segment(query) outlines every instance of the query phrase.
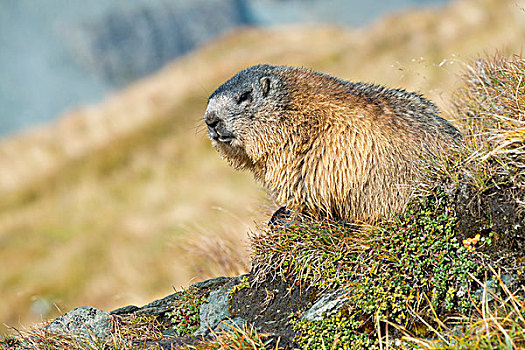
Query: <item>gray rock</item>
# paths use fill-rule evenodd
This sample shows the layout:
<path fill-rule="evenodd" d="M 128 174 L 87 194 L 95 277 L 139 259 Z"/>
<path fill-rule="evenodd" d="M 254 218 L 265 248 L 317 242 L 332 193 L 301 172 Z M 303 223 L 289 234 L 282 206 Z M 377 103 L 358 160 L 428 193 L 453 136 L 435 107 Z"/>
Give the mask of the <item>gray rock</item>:
<path fill-rule="evenodd" d="M 84 337 L 88 339 L 104 339 L 110 334 L 112 326 L 111 321 L 111 317 L 108 312 L 88 306 L 82 306 L 74 309 L 59 317 L 46 327 L 47 330 L 55 333 L 70 334 Z"/>
<path fill-rule="evenodd" d="M 323 320 L 326 316 L 334 313 L 340 310 L 348 301 L 346 298 L 346 294 L 344 290 L 340 289 L 335 291 L 325 294 L 309 309 L 303 314 L 302 319 L 309 321 L 318 321 Z"/>
<path fill-rule="evenodd" d="M 205 336 L 212 330 L 219 325 L 221 321 L 230 318 L 229 305 L 230 296 L 228 292 L 229 289 L 223 287 L 210 293 L 207 303 L 201 306 L 199 314 L 200 316 L 200 328 L 193 334 L 196 336 Z"/>
<path fill-rule="evenodd" d="M 163 331 L 162 330 L 162 335 L 165 336 L 175 337 L 179 336 L 178 332 L 172 327 L 173 328 L 169 328 Z"/>
<path fill-rule="evenodd" d="M 202 305 L 199 311 L 200 321 L 200 328 L 192 335 L 197 336 L 207 336 L 212 330 L 216 332 L 221 330 L 225 330 L 229 328 L 243 328 L 246 322 L 241 318 L 231 319 L 230 306 L 230 292 L 231 288 L 242 280 L 242 276 L 238 276 L 240 277 L 213 279 L 205 282 L 207 287 L 216 286 L 217 283 L 226 283 L 220 288 L 211 292 L 207 298 L 208 302 L 206 304 Z"/>
<path fill-rule="evenodd" d="M 130 305 L 119 308 L 114 310 L 110 312 L 111 315 L 124 316 L 131 314 L 140 315 L 150 315 L 157 316 L 162 315 L 172 310 L 175 304 L 180 298 L 181 292 L 176 292 L 165 297 L 161 299 L 156 300 L 142 307 L 138 307 L 134 305 Z"/>
<path fill-rule="evenodd" d="M 141 309 L 137 306 L 133 305 L 129 305 L 127 306 L 121 307 L 117 309 L 110 312 L 111 315 L 120 315 L 118 316 L 129 315 Z"/>
<path fill-rule="evenodd" d="M 219 285 L 225 284 L 233 281 L 233 283 L 240 281 L 245 275 L 240 275 L 242 276 L 234 277 L 217 277 L 206 280 L 201 282 L 197 282 L 191 285 L 191 287 L 199 289 L 208 288 L 213 288 Z"/>
<path fill-rule="evenodd" d="M 180 298 L 181 292 L 177 292 L 160 299 L 156 300 L 132 312 L 137 315 L 151 315 L 156 316 L 161 315 L 167 312 L 172 310 L 174 305 Z"/>

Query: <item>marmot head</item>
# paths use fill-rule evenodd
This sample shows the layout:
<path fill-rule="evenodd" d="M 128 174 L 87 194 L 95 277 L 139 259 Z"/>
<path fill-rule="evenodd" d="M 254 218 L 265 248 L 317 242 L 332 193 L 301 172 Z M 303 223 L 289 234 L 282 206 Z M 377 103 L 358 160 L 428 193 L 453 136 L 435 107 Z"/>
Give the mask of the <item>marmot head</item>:
<path fill-rule="evenodd" d="M 221 86 L 210 96 L 205 114 L 205 120 L 208 129 L 208 133 L 214 147 L 236 168 L 253 168 L 265 155 L 268 148 L 277 141 L 275 137 L 277 129 L 283 128 L 282 115 L 289 102 L 289 98 L 282 75 L 277 74 L 284 68 L 266 65 L 257 65 L 241 71 Z M 273 135 L 271 140 L 264 135 Z"/>

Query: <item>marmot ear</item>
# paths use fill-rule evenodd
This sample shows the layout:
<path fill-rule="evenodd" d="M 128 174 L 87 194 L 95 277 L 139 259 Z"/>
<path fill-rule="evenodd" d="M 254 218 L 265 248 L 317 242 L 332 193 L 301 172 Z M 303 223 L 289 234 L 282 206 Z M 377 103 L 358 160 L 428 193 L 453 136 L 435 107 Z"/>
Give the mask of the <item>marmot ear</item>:
<path fill-rule="evenodd" d="M 261 82 L 263 96 L 266 97 L 268 94 L 270 90 L 271 86 L 271 81 L 270 77 L 266 76 L 260 79 L 260 84 Z"/>

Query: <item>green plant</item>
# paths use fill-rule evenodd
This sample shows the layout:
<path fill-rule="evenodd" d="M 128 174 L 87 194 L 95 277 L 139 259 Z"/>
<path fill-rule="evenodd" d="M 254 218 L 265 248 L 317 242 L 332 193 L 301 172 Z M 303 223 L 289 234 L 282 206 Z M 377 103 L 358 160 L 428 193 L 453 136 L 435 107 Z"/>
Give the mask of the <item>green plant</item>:
<path fill-rule="evenodd" d="M 296 315 L 290 315 L 290 322 L 295 330 L 300 334 L 295 339 L 303 349 L 316 349 L 320 350 L 327 349 L 379 349 L 378 338 L 371 334 L 370 329 L 366 329 L 366 322 L 359 319 L 357 314 L 350 314 L 346 307 L 337 313 L 326 317 L 320 321 L 309 322 L 305 320 L 298 319 Z"/>
<path fill-rule="evenodd" d="M 179 299 L 171 312 L 167 313 L 176 333 L 180 336 L 193 334 L 199 327 L 200 323 L 200 317 L 199 313 L 200 307 L 208 300 L 202 294 L 194 290 L 191 287 L 187 290 L 183 291 Z"/>
<path fill-rule="evenodd" d="M 250 288 L 250 285 L 249 280 L 247 276 L 243 276 L 240 282 L 232 287 L 230 291 L 231 296 L 232 295 L 243 289 L 248 288 Z"/>
<path fill-rule="evenodd" d="M 474 278 L 482 278 L 487 266 L 484 254 L 472 249 L 456 238 L 456 219 L 453 205 L 442 188 L 437 187 L 432 195 L 414 200 L 405 213 L 376 227 L 354 227 L 343 225 L 309 222 L 306 228 L 300 223 L 284 227 L 286 238 L 302 237 L 306 250 L 297 249 L 292 252 L 282 249 L 283 239 L 280 231 L 272 238 L 265 236 L 271 243 L 268 249 L 278 248 L 271 257 L 286 262 L 278 270 L 283 278 L 292 276 L 319 288 L 344 288 L 349 312 L 330 315 L 321 322 L 309 322 L 303 321 L 293 324 L 301 334 L 298 339 L 305 349 L 312 346 L 311 342 L 331 344 L 336 340 L 341 348 L 368 348 L 373 344 L 378 344 L 380 336 L 375 333 L 376 323 L 384 324 L 391 323 L 420 334 L 427 334 L 432 327 L 434 316 L 442 317 L 456 313 L 470 313 L 473 308 L 479 307 L 479 299 L 471 293 Z M 310 257 L 308 269 L 304 269 L 305 256 Z M 320 233 L 319 239 L 314 238 L 313 232 Z M 489 244 L 487 239 L 481 244 Z"/>

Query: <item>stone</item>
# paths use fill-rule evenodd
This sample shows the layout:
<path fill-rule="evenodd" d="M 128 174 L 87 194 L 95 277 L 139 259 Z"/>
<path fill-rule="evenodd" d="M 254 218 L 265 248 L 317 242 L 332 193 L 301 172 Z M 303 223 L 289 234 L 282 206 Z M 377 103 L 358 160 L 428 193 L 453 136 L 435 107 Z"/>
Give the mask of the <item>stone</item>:
<path fill-rule="evenodd" d="M 223 279 L 214 279 L 206 282 L 206 287 L 210 287 L 209 283 L 216 286 L 217 282 L 222 283 L 227 282 L 220 288 L 211 292 L 207 298 L 208 302 L 200 307 L 199 313 L 200 321 L 200 327 L 192 336 L 206 336 L 212 331 L 216 332 L 224 329 L 244 327 L 245 321 L 241 318 L 237 318 L 233 320 L 230 311 L 230 291 L 232 287 L 240 282 L 243 276 L 238 277 Z"/>
<path fill-rule="evenodd" d="M 110 312 L 111 315 L 116 315 L 120 316 L 127 315 L 131 314 L 141 309 L 137 306 L 133 305 L 129 305 L 127 306 L 121 307 L 117 309 Z"/>
<path fill-rule="evenodd" d="M 205 336 L 212 330 L 219 325 L 221 321 L 232 317 L 229 311 L 229 301 L 230 297 L 228 292 L 229 288 L 226 291 L 224 287 L 210 293 L 207 303 L 201 306 L 199 313 L 200 319 L 200 328 L 193 334 L 196 336 Z"/>
<path fill-rule="evenodd" d="M 112 328 L 111 317 L 109 313 L 105 311 L 89 306 L 85 306 L 76 308 L 57 318 L 45 328 L 50 332 L 75 335 L 91 339 L 95 338 L 100 339 L 105 339 L 110 333 Z"/>
<path fill-rule="evenodd" d="M 302 319 L 309 321 L 319 321 L 323 320 L 326 316 L 334 313 L 339 311 L 348 301 L 346 298 L 346 293 L 341 289 L 324 294 L 314 305 L 303 314 Z"/>
<path fill-rule="evenodd" d="M 245 276 L 248 276 L 246 275 L 240 275 L 242 276 L 234 277 L 217 277 L 206 280 L 201 282 L 197 282 L 189 286 L 198 289 L 209 288 L 213 288 L 219 285 L 221 285 L 232 282 L 234 283 L 240 280 Z"/>
<path fill-rule="evenodd" d="M 494 300 L 494 296 L 498 294 L 498 290 L 500 287 L 500 281 L 494 277 L 485 282 L 484 286 L 476 289 L 473 293 L 479 300 L 483 300 L 484 297 L 486 302 L 490 302 Z M 516 286 L 517 277 L 510 274 L 501 274 L 500 278 L 504 285 L 512 291 Z"/>

